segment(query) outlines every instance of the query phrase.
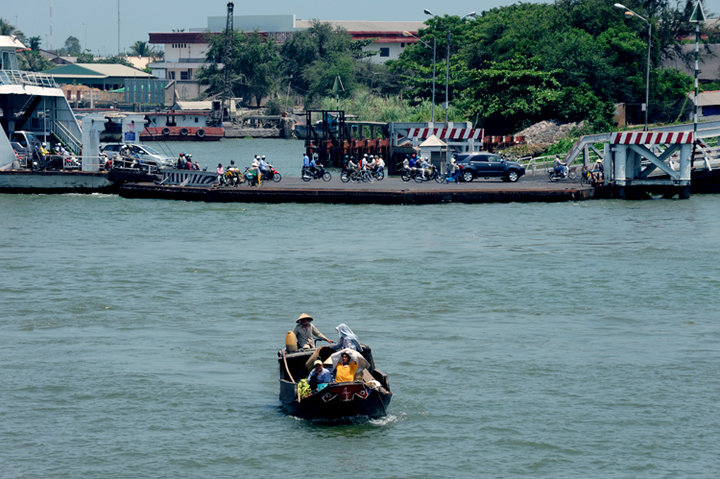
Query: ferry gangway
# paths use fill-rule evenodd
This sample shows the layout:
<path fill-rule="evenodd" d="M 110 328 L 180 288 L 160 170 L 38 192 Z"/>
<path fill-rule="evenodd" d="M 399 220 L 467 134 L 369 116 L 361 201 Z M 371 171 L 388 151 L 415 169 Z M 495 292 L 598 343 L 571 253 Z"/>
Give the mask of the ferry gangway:
<path fill-rule="evenodd" d="M 51 128 L 51 132 L 62 141 L 71 152 L 75 154 L 80 154 L 82 147 L 82 142 L 61 122 L 56 120 L 52 122 Z"/>

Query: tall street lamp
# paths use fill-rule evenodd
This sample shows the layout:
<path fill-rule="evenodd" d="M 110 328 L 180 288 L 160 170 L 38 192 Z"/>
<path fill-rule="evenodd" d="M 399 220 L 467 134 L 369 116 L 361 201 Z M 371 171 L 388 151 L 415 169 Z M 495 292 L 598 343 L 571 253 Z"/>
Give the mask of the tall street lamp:
<path fill-rule="evenodd" d="M 433 37 L 433 66 L 432 89 L 432 115 L 431 122 L 434 123 L 435 117 L 435 95 L 436 73 L 436 39 L 437 38 Z M 408 31 L 404 31 L 402 36 L 410 36 L 415 38 L 421 43 L 428 48 L 430 48 L 430 45 L 417 36 Z"/>
<path fill-rule="evenodd" d="M 447 33 L 446 63 L 446 77 L 445 100 L 445 123 L 448 124 L 449 100 L 449 68 L 450 46 L 450 31 L 448 28 Z M 438 15 L 434 15 L 429 9 L 424 9 L 424 13 L 434 18 Z M 462 17 L 463 19 L 467 17 L 476 17 L 476 12 L 472 12 Z"/>
<path fill-rule="evenodd" d="M 647 23 L 648 27 L 648 47 L 647 58 L 646 81 L 646 91 L 644 109 L 645 107 L 645 122 L 644 131 L 648 131 L 648 121 L 649 99 L 649 85 L 650 71 L 651 49 L 651 45 L 652 25 L 650 21 L 623 5 L 619 3 L 615 3 L 613 7 L 623 10 L 626 17 L 636 17 Z"/>

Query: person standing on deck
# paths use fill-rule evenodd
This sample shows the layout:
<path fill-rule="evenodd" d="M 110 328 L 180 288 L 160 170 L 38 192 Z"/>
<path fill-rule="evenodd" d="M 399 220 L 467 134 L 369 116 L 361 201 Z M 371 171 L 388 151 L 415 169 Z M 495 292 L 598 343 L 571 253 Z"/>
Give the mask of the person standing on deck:
<path fill-rule="evenodd" d="M 332 344 L 334 342 L 325 336 L 312 324 L 313 318 L 303 312 L 296 321 L 297 324 L 293 331 L 297 339 L 298 347 L 300 349 L 315 349 L 315 338 L 325 341 Z"/>

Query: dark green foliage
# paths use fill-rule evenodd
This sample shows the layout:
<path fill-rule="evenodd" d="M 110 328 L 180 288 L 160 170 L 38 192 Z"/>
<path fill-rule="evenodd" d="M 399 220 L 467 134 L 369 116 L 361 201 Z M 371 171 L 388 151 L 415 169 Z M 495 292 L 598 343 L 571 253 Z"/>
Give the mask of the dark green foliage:
<path fill-rule="evenodd" d="M 278 72 L 281 60 L 276 42 L 271 39 L 266 39 L 256 32 L 246 34 L 234 32 L 231 43 L 231 63 L 225 67 L 230 69 L 229 78 L 232 94 L 237 97 L 242 97 L 245 104 L 249 105 L 254 98 L 256 106 L 260 106 L 262 99 L 274 92 L 279 79 Z M 209 86 L 207 94 L 217 94 L 223 92 L 225 72 L 217 64 L 225 64 L 225 44 L 226 40 L 224 35 L 213 35 L 209 37 L 210 47 L 207 56 L 208 61 L 213 63 L 199 72 L 198 77 L 201 83 Z"/>
<path fill-rule="evenodd" d="M 135 56 L 146 57 L 158 57 L 160 53 L 147 42 L 143 41 L 136 41 L 130 48 L 130 54 Z"/>
<path fill-rule="evenodd" d="M 70 36 L 65 40 L 64 47 L 58 50 L 58 54 L 62 55 L 71 56 L 76 56 L 80 55 L 81 51 L 81 46 L 78 37 Z"/>
<path fill-rule="evenodd" d="M 40 52 L 41 39 L 38 35 L 27 39 L 30 49 L 19 53 L 18 58 L 19 68 L 22 70 L 38 72 L 52 68 L 54 65 L 42 56 Z"/>
<path fill-rule="evenodd" d="M 487 11 L 473 21 L 453 17 L 433 18 L 419 35 L 428 45 L 437 40 L 437 95 L 444 89 L 446 37 L 450 31 L 450 99 L 465 115 L 498 132 L 511 132 L 537 120 L 586 121 L 586 126 L 595 129 L 610 129 L 614 103 L 638 104 L 644 102 L 647 53 L 647 24 L 638 18 L 625 18 L 622 11 L 606 0 L 559 0 L 551 4 L 516 4 Z M 651 53 L 651 111 L 660 121 L 672 115 L 678 101 L 682 101 L 689 87 L 678 72 L 672 74 L 656 70 L 662 58 L 675 52 L 679 39 L 693 29 L 687 21 L 694 3 L 684 0 L 674 5 L 667 0 L 629 1 L 625 5 L 652 22 L 653 30 Z M 400 75 L 408 93 L 417 102 L 431 99 L 432 49 L 418 43 L 406 49 L 399 60 L 391 64 L 392 71 Z M 443 100 L 436 95 L 437 104 Z"/>
<path fill-rule="evenodd" d="M 335 95 L 333 88 L 336 77 L 339 73 L 346 93 L 350 93 L 356 87 L 357 83 L 355 76 L 358 60 L 366 55 L 360 50 L 360 45 L 353 41 L 349 34 L 342 28 L 333 28 L 330 24 L 313 21 L 311 27 L 305 31 L 297 32 L 282 46 L 281 53 L 283 60 L 283 68 L 286 77 L 292 77 L 292 86 L 295 91 L 307 97 L 308 102 L 317 97 L 327 95 Z"/>

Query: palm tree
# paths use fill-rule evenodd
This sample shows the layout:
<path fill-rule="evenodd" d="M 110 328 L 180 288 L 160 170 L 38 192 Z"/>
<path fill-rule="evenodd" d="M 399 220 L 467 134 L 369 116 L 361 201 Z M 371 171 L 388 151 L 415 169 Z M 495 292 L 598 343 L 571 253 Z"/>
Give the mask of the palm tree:
<path fill-rule="evenodd" d="M 17 37 L 21 42 L 25 41 L 25 34 L 7 21 L 1 18 L 0 19 L 0 35 L 13 35 Z"/>
<path fill-rule="evenodd" d="M 130 53 L 135 56 L 146 57 L 154 57 L 157 53 L 155 49 L 150 46 L 147 42 L 141 41 L 136 41 L 130 48 Z"/>
<path fill-rule="evenodd" d="M 1 18 L 0 19 L 0 35 L 13 35 L 17 31 L 16 27 L 5 20 Z"/>

